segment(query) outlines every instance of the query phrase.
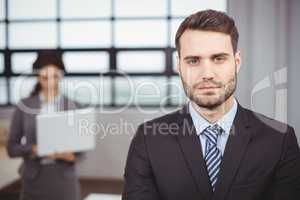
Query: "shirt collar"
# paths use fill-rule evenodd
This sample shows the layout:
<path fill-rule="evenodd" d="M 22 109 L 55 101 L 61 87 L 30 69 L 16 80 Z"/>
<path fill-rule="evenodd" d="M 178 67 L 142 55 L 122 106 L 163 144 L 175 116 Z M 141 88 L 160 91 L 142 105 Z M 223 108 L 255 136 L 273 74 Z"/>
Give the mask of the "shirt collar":
<path fill-rule="evenodd" d="M 197 135 L 199 135 L 209 126 L 213 126 L 214 124 L 218 124 L 224 131 L 225 134 L 229 134 L 236 114 L 237 112 L 237 103 L 235 99 L 234 100 L 233 104 L 230 110 L 220 119 L 215 123 L 213 124 L 209 122 L 199 114 L 197 112 L 193 107 L 191 102 L 189 102 L 189 111 L 193 121 L 194 127 L 195 125 Z"/>

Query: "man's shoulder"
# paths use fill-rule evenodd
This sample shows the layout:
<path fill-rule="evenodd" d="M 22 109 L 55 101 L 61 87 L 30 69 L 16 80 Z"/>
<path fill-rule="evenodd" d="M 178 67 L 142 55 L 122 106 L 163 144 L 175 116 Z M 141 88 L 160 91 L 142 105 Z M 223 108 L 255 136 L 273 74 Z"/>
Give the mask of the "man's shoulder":
<path fill-rule="evenodd" d="M 150 120 L 146 121 L 145 122 L 141 124 L 141 126 L 145 125 L 158 124 L 168 124 L 177 123 L 181 116 L 182 117 L 184 115 L 184 111 L 182 110 L 186 107 L 182 107 L 184 108 L 181 108 L 163 115 Z"/>
<path fill-rule="evenodd" d="M 188 113 L 186 113 L 186 106 L 184 106 L 180 109 L 174 110 L 168 113 L 161 116 L 144 122 L 139 125 L 137 129 L 137 135 L 141 134 L 144 135 L 164 135 L 164 136 L 168 135 L 172 135 L 177 133 L 181 126 L 181 122 L 183 117 L 186 117 Z M 153 133 L 155 134 L 150 134 Z"/>
<path fill-rule="evenodd" d="M 180 128 L 181 127 L 180 120 L 181 117 L 187 113 L 183 113 L 182 109 L 178 109 L 175 111 L 171 111 L 168 113 L 150 120 L 144 122 L 139 125 L 134 136 L 135 140 L 144 140 L 146 137 L 148 142 L 151 140 L 154 144 L 160 143 L 164 141 L 169 141 L 169 138 L 175 136 L 173 135 L 177 135 Z"/>
<path fill-rule="evenodd" d="M 253 125 L 264 129 L 273 133 L 285 133 L 291 129 L 293 128 L 288 124 L 284 122 L 278 120 L 261 113 L 242 107 L 243 112 L 245 112 L 246 113 L 248 117 L 249 123 Z"/>

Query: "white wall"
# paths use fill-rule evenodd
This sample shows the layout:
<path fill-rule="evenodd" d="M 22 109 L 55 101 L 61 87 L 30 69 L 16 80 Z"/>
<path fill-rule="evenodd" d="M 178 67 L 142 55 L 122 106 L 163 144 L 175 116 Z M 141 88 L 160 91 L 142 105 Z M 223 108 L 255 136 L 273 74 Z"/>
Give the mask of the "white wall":
<path fill-rule="evenodd" d="M 300 0 L 289 0 L 285 1 L 277 0 L 229 0 L 229 14 L 234 18 L 239 30 L 240 36 L 239 47 L 241 51 L 243 60 L 241 70 L 238 76 L 238 83 L 237 96 L 241 104 L 253 110 L 264 114 L 268 116 L 288 123 L 294 126 L 299 142 L 300 140 L 300 118 L 298 106 L 298 102 L 300 102 L 300 96 L 298 87 L 300 71 L 298 58 L 300 53 L 300 39 L 299 41 L 300 29 L 299 23 L 300 15 Z"/>
<path fill-rule="evenodd" d="M 300 0 L 288 0 L 288 19 L 289 19 L 287 23 L 289 35 L 287 40 L 288 42 L 287 54 L 288 64 L 289 69 L 288 72 L 288 122 L 293 125 L 298 135 L 298 141 L 300 141 L 300 110 L 299 106 L 300 100 L 300 91 L 299 87 L 300 79 L 299 80 L 300 74 L 300 63 L 299 59 L 300 53 L 300 38 L 299 40 L 300 32 L 300 27 L 299 23 L 300 15 Z"/>

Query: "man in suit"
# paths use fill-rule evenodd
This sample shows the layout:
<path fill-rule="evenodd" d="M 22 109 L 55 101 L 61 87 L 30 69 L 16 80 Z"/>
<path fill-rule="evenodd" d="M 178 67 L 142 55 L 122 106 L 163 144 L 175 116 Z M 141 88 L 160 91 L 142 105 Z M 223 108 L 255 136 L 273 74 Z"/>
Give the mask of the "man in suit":
<path fill-rule="evenodd" d="M 122 200 L 226 200 L 299 200 L 300 166 L 300 155 L 299 148 L 293 128 L 287 125 L 253 112 L 242 107 L 233 96 L 236 88 L 236 79 L 241 63 L 241 55 L 237 49 L 238 39 L 238 32 L 233 20 L 224 13 L 212 10 L 206 10 L 195 13 L 184 20 L 177 31 L 175 41 L 178 54 L 177 63 L 177 68 L 183 84 L 185 92 L 190 102 L 180 110 L 145 123 L 140 125 L 130 145 L 125 170 L 125 182 Z"/>

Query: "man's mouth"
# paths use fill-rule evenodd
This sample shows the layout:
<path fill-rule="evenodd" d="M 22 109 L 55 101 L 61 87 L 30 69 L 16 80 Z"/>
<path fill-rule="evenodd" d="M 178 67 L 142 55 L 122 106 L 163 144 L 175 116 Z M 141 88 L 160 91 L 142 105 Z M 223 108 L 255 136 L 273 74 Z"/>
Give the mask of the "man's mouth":
<path fill-rule="evenodd" d="M 212 86 L 206 85 L 208 86 L 201 86 L 197 87 L 197 89 L 204 90 L 209 90 L 218 89 L 221 87 L 217 86 Z"/>
<path fill-rule="evenodd" d="M 197 89 L 216 89 L 220 87 L 210 86 L 206 86 L 204 87 L 200 87 Z"/>

